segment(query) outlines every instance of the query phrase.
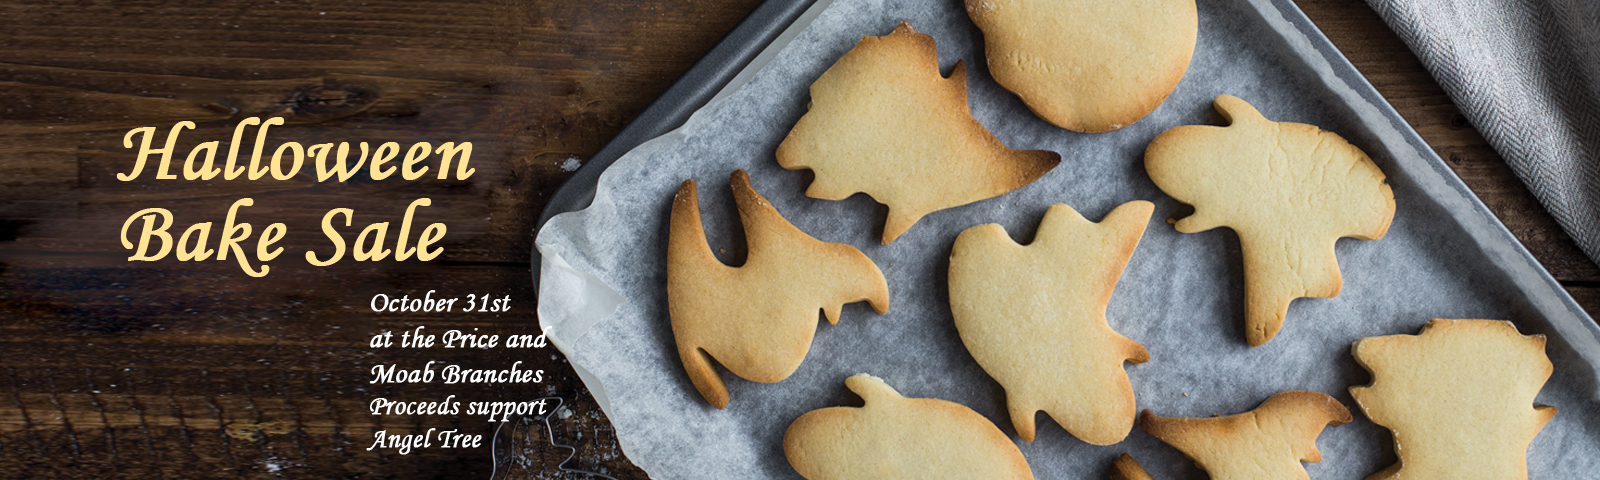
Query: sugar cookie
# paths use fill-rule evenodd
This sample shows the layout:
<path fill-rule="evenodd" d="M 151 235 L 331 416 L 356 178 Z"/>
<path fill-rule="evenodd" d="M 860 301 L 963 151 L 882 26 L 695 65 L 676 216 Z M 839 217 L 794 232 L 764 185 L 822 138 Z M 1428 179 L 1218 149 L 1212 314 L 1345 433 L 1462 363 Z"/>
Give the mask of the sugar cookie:
<path fill-rule="evenodd" d="M 667 258 L 667 290 L 672 329 L 682 361 L 693 384 L 708 402 L 720 409 L 727 405 L 730 394 L 710 361 L 713 357 L 736 375 L 756 382 L 773 383 L 788 377 L 799 366 L 810 347 L 820 308 L 830 323 L 837 324 L 843 304 L 866 300 L 878 314 L 886 313 L 889 303 L 886 281 L 877 266 L 854 246 L 818 241 L 791 225 L 751 186 L 748 174 L 741 169 L 732 174 L 731 183 L 748 245 L 748 258 L 742 267 L 729 267 L 713 256 L 703 231 L 695 182 L 689 179 L 680 186 L 672 207 Z"/>
<path fill-rule="evenodd" d="M 846 380 L 846 386 L 865 400 L 864 406 L 823 408 L 806 413 L 792 423 L 784 435 L 784 452 L 793 467 L 808 480 L 871 479 L 914 479 L 1031 480 L 1033 476 L 1025 459 L 1015 444 L 986 418 L 960 404 L 936 399 L 903 397 L 882 380 L 867 374 L 858 374 Z"/>
<path fill-rule="evenodd" d="M 1321 456 L 1316 446 L 1316 438 L 1327 425 L 1340 425 L 1352 421 L 1351 413 L 1339 402 L 1326 394 L 1307 391 L 1287 391 L 1272 396 L 1251 412 L 1224 417 L 1196 418 L 1172 418 L 1156 416 L 1146 409 L 1140 416 L 1140 428 L 1182 452 L 1190 458 L 1214 480 L 1259 479 L 1307 479 L 1308 475 L 1300 462 L 1321 462 Z"/>
<path fill-rule="evenodd" d="M 1416 335 L 1398 335 L 1362 338 L 1351 347 L 1357 362 L 1373 374 L 1372 384 L 1349 389 L 1368 419 L 1391 430 L 1400 462 L 1371 476 L 1367 480 L 1468 478 L 1527 479 L 1526 453 L 1534 437 L 1556 413 L 1556 407 L 1534 405 L 1535 397 L 1554 370 L 1545 352 L 1546 338 L 1542 335 L 1523 336 L 1511 322 L 1492 320 L 1461 320 L 1433 319 Z"/>
<path fill-rule="evenodd" d="M 1131 455 L 1124 453 L 1113 462 L 1112 470 L 1109 476 L 1110 480 L 1154 480 Z"/>
<path fill-rule="evenodd" d="M 1197 40 L 1198 16 L 1195 0 L 966 0 L 966 11 L 983 33 L 989 69 L 997 83 L 1018 95 L 1036 115 L 1064 129 L 1092 133 L 1112 131 L 1136 122 L 1159 106 L 1175 88 L 1187 69 Z"/>
<path fill-rule="evenodd" d="M 1147 147 L 1145 161 L 1150 177 L 1165 193 L 1196 208 L 1194 214 L 1175 223 L 1178 232 L 1195 233 L 1226 225 L 1238 234 L 1244 261 L 1246 289 L 1246 340 L 1251 347 L 1264 344 L 1280 330 L 1291 300 L 1301 297 L 1333 297 L 1343 286 L 1334 249 L 1337 238 L 1378 239 L 1385 234 L 1395 213 L 1394 195 L 1383 174 L 1365 153 L 1339 136 L 1310 125 L 1265 120 L 1255 108 L 1235 97 L 1224 95 L 1216 98 L 1215 107 L 1233 123 L 1229 126 L 1180 126 L 1161 133 Z"/>
<path fill-rule="evenodd" d="M 1142 346 L 1110 329 L 1104 314 L 1113 289 L 1139 241 L 1153 211 L 1151 202 L 1133 201 L 1118 207 L 1094 224 L 1063 203 L 1049 207 L 1030 245 L 1018 245 L 997 223 L 971 227 L 958 236 L 951 253 L 949 276 L 951 309 L 959 334 L 976 361 L 1005 389 L 1011 419 L 1020 437 L 1031 442 L 1035 437 L 1035 417 L 1041 409 L 1080 440 L 1097 445 L 1109 445 L 1123 440 L 1132 428 L 1136 412 L 1134 395 L 1123 362 L 1144 363 L 1150 356 Z"/>
<path fill-rule="evenodd" d="M 785 169 L 813 169 L 816 178 L 805 193 L 812 198 L 840 200 L 862 191 L 889 208 L 881 242 L 888 245 L 928 213 L 1002 195 L 1037 180 L 1059 163 L 1059 155 L 1050 151 L 1008 149 L 971 116 L 967 101 L 965 66 L 958 62 L 949 78 L 941 77 L 933 38 L 915 31 L 903 22 L 890 35 L 864 38 L 811 85 L 812 106 L 778 147 L 775 158 Z"/>

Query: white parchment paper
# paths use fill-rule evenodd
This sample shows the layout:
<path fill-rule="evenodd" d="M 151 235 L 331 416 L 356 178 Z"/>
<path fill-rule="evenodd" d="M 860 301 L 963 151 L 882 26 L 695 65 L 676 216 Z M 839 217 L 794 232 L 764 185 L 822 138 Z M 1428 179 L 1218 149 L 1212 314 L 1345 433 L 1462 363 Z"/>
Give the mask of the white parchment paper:
<path fill-rule="evenodd" d="M 1246 412 L 1277 391 L 1304 389 L 1332 394 L 1355 413 L 1355 423 L 1327 429 L 1318 440 L 1324 462 L 1306 465 L 1313 479 L 1360 479 L 1395 462 L 1389 432 L 1365 419 L 1345 388 L 1371 380 L 1348 353 L 1354 339 L 1375 335 L 1414 334 L 1430 318 L 1511 318 L 1524 333 L 1547 333 L 1555 373 L 1538 398 L 1560 410 L 1528 451 L 1531 478 L 1600 478 L 1600 411 L 1593 366 L 1600 360 L 1595 327 L 1564 298 L 1476 202 L 1465 196 L 1437 159 L 1408 143 L 1394 124 L 1336 73 L 1327 59 L 1270 0 L 1199 1 L 1200 33 L 1194 58 L 1180 86 L 1160 108 L 1131 127 L 1105 134 L 1080 134 L 1049 126 L 991 79 L 985 65 L 981 37 L 958 1 L 837 0 L 741 85 L 695 114 L 683 128 L 636 148 L 603 173 L 593 207 L 553 218 L 536 239 L 543 261 L 539 313 L 545 328 L 600 398 L 630 459 L 656 478 L 799 478 L 782 455 L 781 436 L 791 421 L 812 408 L 860 404 L 843 386 L 845 377 L 864 372 L 879 376 L 907 396 L 944 398 L 977 410 L 1015 438 L 1000 389 L 964 350 L 951 320 L 945 279 L 951 245 L 959 232 L 974 225 L 999 222 L 1018 240 L 1028 241 L 1049 204 L 1066 203 L 1096 222 L 1116 205 L 1133 200 L 1153 200 L 1157 209 L 1112 298 L 1107 314 L 1111 327 L 1148 348 L 1151 362 L 1127 366 L 1141 408 L 1173 417 Z M 1185 236 L 1164 221 L 1189 211 L 1154 187 L 1143 169 L 1142 152 L 1149 140 L 1168 127 L 1224 123 L 1210 103 L 1217 94 L 1234 94 L 1252 103 L 1269 119 L 1313 124 L 1339 133 L 1370 154 L 1391 179 L 1399 209 L 1387 237 L 1377 241 L 1342 240 L 1336 245 L 1345 287 L 1338 298 L 1296 300 L 1278 337 L 1258 349 L 1244 345 L 1242 264 L 1237 237 L 1227 228 Z M 877 244 L 886 209 L 862 194 L 837 202 L 804 197 L 811 173 L 782 170 L 772 151 L 807 108 L 809 84 L 864 35 L 887 35 L 901 19 L 936 38 L 943 70 L 967 61 L 972 114 L 1011 148 L 1054 150 L 1063 156 L 1060 166 L 1033 184 L 1004 196 L 928 215 L 891 246 Z M 666 305 L 664 260 L 670 199 L 683 179 L 697 179 L 709 240 L 726 263 L 742 262 L 744 241 L 726 182 L 731 171 L 749 170 L 756 188 L 800 229 L 823 240 L 853 244 L 873 258 L 889 280 L 892 308 L 877 316 L 864 303 L 847 305 L 839 325 L 820 324 L 810 353 L 795 375 L 777 384 L 755 384 L 722 371 L 733 399 L 726 410 L 710 408 L 688 381 L 674 347 Z M 1038 478 L 1104 478 L 1115 455 L 1130 451 L 1157 478 L 1206 478 L 1183 455 L 1135 428 L 1126 441 L 1106 448 L 1084 444 L 1041 415 L 1036 442 L 1017 442 Z"/>

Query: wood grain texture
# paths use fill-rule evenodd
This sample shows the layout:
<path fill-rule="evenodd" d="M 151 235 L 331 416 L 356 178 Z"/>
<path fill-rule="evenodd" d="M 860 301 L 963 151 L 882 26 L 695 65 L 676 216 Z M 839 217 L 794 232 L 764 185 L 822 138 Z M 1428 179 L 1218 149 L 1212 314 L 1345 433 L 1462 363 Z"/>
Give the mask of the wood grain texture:
<path fill-rule="evenodd" d="M 367 450 L 375 430 L 405 431 L 435 427 L 494 432 L 481 416 L 371 416 L 364 409 L 371 398 L 505 400 L 563 396 L 571 414 L 558 416 L 555 439 L 580 449 L 570 467 L 644 479 L 621 454 L 603 416 L 558 351 L 374 350 L 365 345 L 371 333 L 426 324 L 431 331 L 478 328 L 491 333 L 537 333 L 531 272 L 531 230 L 550 193 L 571 174 L 561 165 L 587 159 L 752 9 L 755 1 L 658 1 L 638 2 L 262 2 L 215 5 L 164 1 L 65 4 L 11 3 L 0 5 L 0 138 L 0 320 L 0 472 L 43 478 L 117 477 L 487 478 L 491 470 L 489 450 L 422 449 L 407 455 Z M 309 170 L 290 181 L 157 181 L 150 170 L 132 183 L 114 179 L 134 162 L 121 143 L 127 129 L 193 120 L 199 128 L 183 133 L 179 153 L 212 139 L 227 143 L 235 123 L 252 116 L 283 116 L 288 124 L 272 128 L 268 142 L 473 142 L 474 175 L 466 181 L 374 181 L 362 175 L 345 184 L 316 182 Z M 230 202 L 249 195 L 256 203 L 240 216 L 259 230 L 272 221 L 287 223 L 286 252 L 265 279 L 250 278 L 229 261 L 131 263 L 115 237 L 120 224 L 136 209 L 168 207 L 179 224 L 221 220 Z M 353 233 L 369 222 L 396 221 L 408 202 L 419 196 L 433 199 L 417 220 L 448 223 L 444 255 L 432 262 L 342 263 L 317 269 L 296 258 L 303 250 L 329 251 L 318 221 L 332 207 L 355 209 Z M 503 368 L 516 360 L 547 373 L 543 384 L 526 386 L 368 385 L 368 367 L 395 362 L 412 369 L 430 359 L 480 368 Z M 420 294 L 431 288 L 455 297 L 471 293 L 514 296 L 507 314 L 412 315 L 374 314 L 364 306 L 372 294 Z M 549 446 L 543 461 L 501 470 L 501 478 L 560 478 L 564 451 Z"/>
<path fill-rule="evenodd" d="M 4 2 L 0 8 L 0 195 L 0 473 L 37 478 L 293 477 L 298 478 L 482 478 L 490 475 L 489 449 L 369 452 L 373 431 L 438 427 L 489 430 L 474 417 L 375 417 L 364 413 L 365 402 L 380 395 L 422 401 L 455 394 L 465 399 L 565 398 L 570 414 L 555 423 L 555 440 L 578 446 L 573 466 L 632 480 L 646 477 L 620 454 L 609 425 L 557 351 L 377 350 L 365 346 L 370 334 L 424 324 L 434 331 L 465 327 L 506 334 L 537 332 L 530 272 L 531 230 L 549 195 L 570 175 L 561 165 L 587 159 L 752 9 L 756 0 L 534 2 L 249 2 L 214 5 L 160 0 L 109 3 Z M 1392 33 L 1359 1 L 1304 0 L 1300 6 L 1586 308 L 1600 309 L 1600 270 L 1584 258 Z M 475 175 L 465 181 L 352 179 L 349 183 L 320 183 L 309 173 L 287 181 L 157 181 L 151 171 L 129 183 L 114 179 L 134 162 L 121 140 L 129 128 L 196 121 L 177 146 L 183 153 L 202 141 L 228 141 L 235 123 L 252 116 L 283 116 L 288 124 L 272 129 L 269 142 L 473 142 Z M 241 216 L 259 229 L 271 222 L 287 223 L 286 252 L 265 280 L 246 277 L 232 261 L 129 263 L 114 234 L 132 211 L 157 205 L 174 211 L 178 225 L 221 220 L 229 203 L 246 195 L 256 200 Z M 322 213 L 339 206 L 356 210 L 351 236 L 366 222 L 397 221 L 406 204 L 419 196 L 433 199 L 418 221 L 448 223 L 444 255 L 432 262 L 344 262 L 315 268 L 296 257 L 304 250 L 329 251 L 318 226 Z M 518 360 L 546 372 L 546 382 L 532 386 L 368 385 L 366 369 L 376 364 L 416 365 L 428 359 L 496 369 Z M 509 314 L 377 315 L 364 307 L 372 294 L 419 294 L 430 289 L 456 297 L 471 293 L 513 296 Z M 537 430 L 524 428 L 517 436 L 539 462 L 498 472 L 500 478 L 582 478 L 556 468 L 565 451 L 539 448 Z"/>

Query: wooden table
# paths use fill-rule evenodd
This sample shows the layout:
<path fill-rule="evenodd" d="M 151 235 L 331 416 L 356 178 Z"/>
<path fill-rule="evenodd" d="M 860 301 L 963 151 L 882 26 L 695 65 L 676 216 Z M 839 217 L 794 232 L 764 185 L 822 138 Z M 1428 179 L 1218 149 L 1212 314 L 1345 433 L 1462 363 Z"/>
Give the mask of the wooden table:
<path fill-rule="evenodd" d="M 405 455 L 369 450 L 373 430 L 448 429 L 486 433 L 480 416 L 375 417 L 363 411 L 372 398 L 491 400 L 561 396 L 569 409 L 553 421 L 555 440 L 578 446 L 570 466 L 629 479 L 646 478 L 619 453 L 609 424 L 556 350 L 371 349 L 366 345 L 373 332 L 409 330 L 413 325 L 506 334 L 537 333 L 530 266 L 531 229 L 553 190 L 755 6 L 756 0 L 537 2 L 264 2 L 203 6 L 154 1 L 62 5 L 8 2 L 0 7 L 0 158 L 0 467 L 7 477 L 115 477 L 483 478 L 492 472 L 488 449 L 424 449 Z M 1363 2 L 1346 0 L 1301 0 L 1300 6 L 1587 310 L 1600 310 L 1600 270 L 1582 255 L 1404 46 Z M 130 128 L 196 121 L 178 144 L 181 153 L 204 141 L 229 139 L 234 123 L 251 116 L 287 118 L 271 135 L 271 142 L 472 142 L 474 175 L 465 181 L 201 181 L 116 180 L 115 173 L 131 170 L 132 156 L 120 141 Z M 282 221 L 290 233 L 279 244 L 292 253 L 329 250 L 319 228 L 321 214 L 338 207 L 353 209 L 356 228 L 371 222 L 398 222 L 408 202 L 423 196 L 433 201 L 417 215 L 419 223 L 448 222 L 443 255 L 430 262 L 353 262 L 315 268 L 298 259 L 277 260 L 265 279 L 247 277 L 233 261 L 129 262 L 115 234 L 132 211 L 157 205 L 172 210 L 178 225 L 222 220 L 229 203 L 246 195 L 256 201 L 240 215 L 257 229 Z M 522 359 L 524 368 L 545 370 L 544 383 L 523 386 L 369 385 L 368 367 L 396 362 L 409 368 L 428 359 L 494 369 Z M 420 295 L 431 288 L 441 294 L 511 296 L 511 311 L 498 314 L 373 314 L 366 305 L 375 294 Z M 536 433 L 520 446 L 540 461 L 497 473 L 504 478 L 563 478 L 557 466 L 568 452 L 542 445 Z"/>

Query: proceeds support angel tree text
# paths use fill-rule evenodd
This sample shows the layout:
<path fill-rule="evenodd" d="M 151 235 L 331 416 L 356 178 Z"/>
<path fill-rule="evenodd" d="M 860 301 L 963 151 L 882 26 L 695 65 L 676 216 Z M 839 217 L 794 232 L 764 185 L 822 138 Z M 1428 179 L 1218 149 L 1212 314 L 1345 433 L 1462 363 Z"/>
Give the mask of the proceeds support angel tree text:
<path fill-rule="evenodd" d="M 372 365 L 368 370 L 369 384 L 536 384 L 544 380 L 544 371 L 525 368 L 521 359 L 505 365 L 480 368 L 429 360 L 416 366 L 393 363 Z M 533 349 L 548 346 L 544 334 L 502 334 L 483 332 L 478 328 L 460 329 L 431 329 L 424 325 L 415 325 L 403 331 L 386 330 L 374 333 L 369 339 L 369 347 L 375 349 Z M 506 422 L 521 416 L 540 416 L 550 414 L 548 399 L 526 401 L 462 400 L 453 394 L 442 398 L 417 401 L 378 397 L 367 403 L 370 415 L 393 416 L 429 415 L 481 417 L 492 423 Z M 510 295 L 470 294 L 452 297 L 431 290 L 419 296 L 378 294 L 371 298 L 369 307 L 376 313 L 502 313 L 511 310 Z M 367 450 L 390 449 L 403 456 L 418 448 L 475 448 L 483 446 L 483 435 L 466 433 L 453 429 L 428 428 L 422 431 L 400 434 L 379 430 Z"/>

